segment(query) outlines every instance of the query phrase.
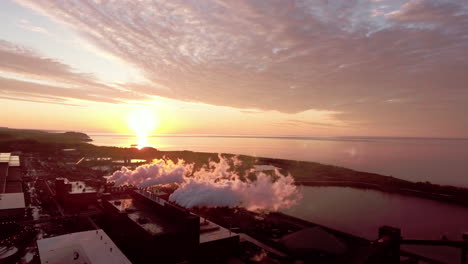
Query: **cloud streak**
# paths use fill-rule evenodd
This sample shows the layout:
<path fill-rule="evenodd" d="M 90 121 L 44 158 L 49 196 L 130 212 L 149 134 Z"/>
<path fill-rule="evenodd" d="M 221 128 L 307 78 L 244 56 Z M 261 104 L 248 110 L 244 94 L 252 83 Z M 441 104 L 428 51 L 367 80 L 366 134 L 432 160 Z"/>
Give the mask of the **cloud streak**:
<path fill-rule="evenodd" d="M 142 100 L 148 98 L 140 93 L 134 92 L 117 87 L 114 87 L 100 83 L 93 75 L 75 72 L 72 67 L 50 58 L 43 57 L 32 50 L 6 41 L 0 40 L 0 93 L 5 98 L 22 98 L 32 101 L 31 98 L 40 99 L 41 102 L 46 102 L 57 103 L 57 101 L 65 102 L 70 99 L 74 99 L 98 102 L 115 103 L 121 103 L 127 100 Z"/>
<path fill-rule="evenodd" d="M 120 58 L 141 70 L 150 84 L 144 87 L 137 85 L 128 88 L 147 94 L 163 96 L 175 99 L 251 109 L 276 110 L 287 113 L 295 113 L 311 109 L 341 111 L 344 119 L 376 124 L 389 117 L 390 124 L 402 116 L 415 117 L 424 114 L 443 116 L 457 115 L 461 102 L 455 96 L 468 100 L 466 91 L 468 60 L 468 5 L 465 1 L 448 0 L 368 1 L 364 0 L 231 1 L 216 0 L 210 1 L 155 1 L 29 0 L 16 0 L 22 5 L 33 9 L 76 30 L 85 39 L 104 51 Z M 425 103 L 424 110 L 404 102 L 398 107 L 380 102 L 403 96 Z M 423 127 L 447 125 L 444 120 L 424 120 Z M 451 96 L 452 104 L 440 103 L 436 100 L 441 93 Z M 462 131 L 468 131 L 468 121 L 462 121 Z M 460 125 L 451 122 L 448 131 Z M 374 107 L 379 107 L 377 117 L 372 112 Z M 412 126 L 413 118 L 405 125 Z"/>
<path fill-rule="evenodd" d="M 49 32 L 44 28 L 39 26 L 33 25 L 27 20 L 25 19 L 21 19 L 18 24 L 19 27 L 33 32 L 45 34 L 49 34 Z"/>

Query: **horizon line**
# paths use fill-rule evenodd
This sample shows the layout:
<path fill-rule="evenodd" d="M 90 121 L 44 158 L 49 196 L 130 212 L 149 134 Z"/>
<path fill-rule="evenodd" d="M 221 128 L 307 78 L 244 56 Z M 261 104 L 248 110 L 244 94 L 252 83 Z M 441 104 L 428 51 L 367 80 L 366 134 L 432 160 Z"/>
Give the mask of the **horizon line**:
<path fill-rule="evenodd" d="M 412 140 L 410 139 L 423 140 L 468 140 L 468 137 L 442 137 L 420 136 L 347 136 L 318 136 L 310 135 L 312 136 L 296 135 L 262 135 L 224 134 L 211 134 L 199 133 L 190 134 L 176 133 L 172 134 L 169 133 L 165 134 L 151 134 L 147 137 L 194 137 L 207 138 L 211 137 L 216 138 L 248 138 L 293 139 L 307 139 L 311 140 L 316 139 L 327 139 L 331 140 L 348 139 L 396 139 L 405 139 Z M 135 136 L 134 134 L 130 133 L 102 132 L 96 132 L 80 130 L 70 130 L 48 129 L 24 128 L 0 127 L 1 128 L 21 130 L 32 130 L 56 133 L 73 132 L 78 132 L 87 134 L 89 136 L 107 136 L 111 135 L 126 136 Z"/>

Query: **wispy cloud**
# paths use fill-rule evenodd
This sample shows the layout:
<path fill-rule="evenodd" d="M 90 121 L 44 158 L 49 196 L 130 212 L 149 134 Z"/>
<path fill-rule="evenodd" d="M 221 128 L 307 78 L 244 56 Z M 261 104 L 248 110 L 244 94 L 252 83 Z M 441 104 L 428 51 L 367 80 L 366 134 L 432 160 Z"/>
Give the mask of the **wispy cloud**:
<path fill-rule="evenodd" d="M 183 0 L 165 1 L 114 1 L 16 0 L 21 4 L 43 14 L 72 28 L 96 47 L 129 63 L 144 73 L 150 85 L 132 87 L 133 91 L 177 99 L 249 109 L 274 110 L 289 113 L 295 113 L 311 109 L 340 111 L 344 120 L 365 121 L 373 124 L 385 121 L 400 124 L 403 119 L 408 126 L 423 122 L 422 127 L 447 126 L 459 129 L 461 125 L 468 133 L 468 121 L 450 122 L 442 119 L 416 120 L 422 115 L 440 117 L 455 115 L 468 99 L 466 91 L 468 60 L 468 2 L 455 0 L 379 0 L 365 1 L 361 0 L 233 1 L 216 0 L 208 1 Z M 417 99 L 424 107 L 404 103 L 396 104 L 379 103 L 402 95 Z M 448 97 L 447 101 L 437 101 L 441 93 Z M 369 98 L 366 104 L 358 103 L 363 97 Z"/>
<path fill-rule="evenodd" d="M 43 103 L 50 104 L 54 104 L 70 106 L 80 106 L 75 104 L 57 102 L 53 101 L 42 100 L 28 99 L 21 97 L 16 97 L 4 96 L 0 95 L 0 99 L 10 100 L 26 102 Z"/>
<path fill-rule="evenodd" d="M 263 113 L 262 111 L 254 110 L 240 110 L 241 113 L 248 114 L 256 114 Z"/>
<path fill-rule="evenodd" d="M 390 13 L 386 16 L 391 19 L 403 22 L 435 24 L 451 24 L 455 21 L 462 22 L 466 22 L 467 16 L 466 10 L 463 10 L 464 6 L 454 1 L 453 2 L 436 0 L 410 0 L 401 7 L 400 9 Z"/>
<path fill-rule="evenodd" d="M 315 127 L 344 127 L 344 125 L 334 123 L 330 122 L 320 122 L 304 120 L 288 119 L 290 120 L 286 120 L 285 124 L 286 123 L 297 126 L 303 126 L 303 125 Z"/>
<path fill-rule="evenodd" d="M 117 87 L 106 85 L 101 83 L 91 74 L 76 73 L 70 66 L 53 59 L 43 57 L 36 53 L 32 50 L 9 42 L 0 40 L 0 92 L 9 96 L 4 96 L 4 98 L 32 98 L 40 99 L 41 102 L 45 102 L 58 103 L 53 99 L 58 99 L 62 104 L 68 99 L 75 99 L 99 102 L 116 103 L 121 103 L 127 100 L 141 100 L 147 97 L 138 93 L 127 90 L 121 87 Z"/>
<path fill-rule="evenodd" d="M 49 35 L 50 34 L 48 30 L 42 27 L 36 25 L 32 25 L 29 20 L 25 19 L 21 19 L 20 21 L 19 19 L 18 26 L 21 28 L 30 31 L 40 33 Z"/>

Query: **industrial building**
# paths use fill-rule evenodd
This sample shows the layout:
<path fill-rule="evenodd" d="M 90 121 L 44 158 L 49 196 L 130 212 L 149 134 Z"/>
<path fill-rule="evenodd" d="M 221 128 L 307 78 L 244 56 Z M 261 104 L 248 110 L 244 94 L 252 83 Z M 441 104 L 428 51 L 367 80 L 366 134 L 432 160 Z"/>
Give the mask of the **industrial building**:
<path fill-rule="evenodd" d="M 227 256 L 237 255 L 239 247 L 240 238 L 238 234 L 234 233 L 227 229 L 212 222 L 205 219 L 200 219 L 200 243 L 198 249 L 198 253 L 197 257 L 200 259 L 210 259 L 223 258 Z"/>
<path fill-rule="evenodd" d="M 20 161 L 19 156 L 13 155 L 10 153 L 0 153 L 0 219 L 14 219 L 25 216 L 25 202 L 22 184 Z"/>
<path fill-rule="evenodd" d="M 199 234 L 198 232 L 199 218 L 190 214 L 184 210 L 180 210 L 174 207 L 161 207 L 147 201 L 136 197 L 124 199 L 113 199 L 104 202 L 104 208 L 106 215 L 106 230 L 109 234 L 124 251 L 134 263 L 144 263 L 145 259 L 158 259 L 163 263 L 175 260 L 181 261 L 190 258 L 199 242 Z"/>
<path fill-rule="evenodd" d="M 143 190 L 134 190 L 132 193 L 136 199 L 144 200 L 146 203 L 159 205 L 159 212 L 163 212 L 168 209 L 182 211 L 198 219 L 198 225 L 193 225 L 194 231 L 191 231 L 198 234 L 198 243 L 195 250 L 197 254 L 193 257 L 204 259 L 205 258 L 212 260 L 236 254 L 239 247 L 240 238 L 238 234 L 234 233 L 229 230 L 206 219 L 194 214 L 188 210 L 167 201 L 168 194 L 164 192 L 158 192 L 156 189 L 151 192 Z"/>
<path fill-rule="evenodd" d="M 88 209 L 89 205 L 95 203 L 97 199 L 97 194 L 98 192 L 96 188 L 88 186 L 85 182 L 81 181 L 70 181 L 65 178 L 56 178 L 55 183 L 55 187 L 57 199 L 66 210 L 72 210 L 72 211 Z"/>
<path fill-rule="evenodd" d="M 102 229 L 98 230 L 94 230 L 67 234 L 49 238 L 37 240 L 37 244 L 41 263 L 54 264 L 61 264 L 65 263 L 74 264 L 105 264 L 109 263 L 122 264 L 132 264 L 128 259 L 120 250 Z"/>
<path fill-rule="evenodd" d="M 132 261 L 136 263 L 144 263 L 144 259 L 159 259 L 162 263 L 195 259 L 202 259 L 206 257 L 211 259 L 224 257 L 234 253 L 238 248 L 239 236 L 220 226 L 201 218 L 190 211 L 168 202 L 154 194 L 141 190 L 131 191 L 131 198 L 111 199 L 104 201 L 104 209 L 106 213 L 106 230 Z"/>

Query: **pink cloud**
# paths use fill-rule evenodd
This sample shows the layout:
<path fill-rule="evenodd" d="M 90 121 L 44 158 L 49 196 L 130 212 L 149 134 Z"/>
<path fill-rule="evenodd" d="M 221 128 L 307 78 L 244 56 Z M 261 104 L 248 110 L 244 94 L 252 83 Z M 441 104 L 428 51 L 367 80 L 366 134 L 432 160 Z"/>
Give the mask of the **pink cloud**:
<path fill-rule="evenodd" d="M 20 3 L 70 27 L 95 46 L 126 61 L 143 72 L 150 84 L 146 86 L 132 86 L 134 90 L 145 94 L 163 96 L 179 100 L 192 101 L 250 109 L 275 110 L 288 113 L 295 113 L 311 109 L 341 111 L 344 119 L 363 120 L 373 124 L 390 123 L 412 125 L 420 115 L 436 115 L 440 120 L 422 120 L 426 127 L 448 124 L 442 118 L 457 114 L 461 106 L 468 98 L 466 91 L 468 60 L 467 3 L 460 1 L 409 0 L 397 10 L 385 16 L 372 16 L 371 10 L 378 6 L 387 5 L 395 8 L 395 1 L 320 0 L 276 1 L 140 1 L 77 1 L 21 0 Z M 401 95 L 414 99 L 425 107 L 416 106 L 405 101 L 398 104 L 380 103 Z M 436 103 L 441 93 L 445 94 L 451 100 Z M 461 121 L 463 129 L 468 132 L 468 121 Z M 452 123 L 454 128 L 460 129 L 459 124 Z M 361 103 L 361 98 L 367 98 L 366 103 Z"/>
<path fill-rule="evenodd" d="M 114 103 L 120 103 L 126 100 L 141 100 L 147 97 L 138 93 L 99 83 L 99 82 L 93 75 L 80 73 L 75 72 L 70 66 L 53 59 L 44 57 L 27 48 L 8 42 L 0 40 L 0 94 L 3 93 L 5 98 L 35 98 L 45 102 L 56 103 L 54 99 L 64 102 L 68 99 L 77 99 L 90 101 Z"/>

